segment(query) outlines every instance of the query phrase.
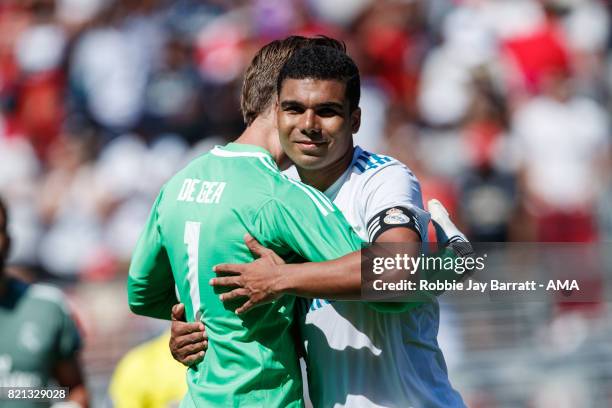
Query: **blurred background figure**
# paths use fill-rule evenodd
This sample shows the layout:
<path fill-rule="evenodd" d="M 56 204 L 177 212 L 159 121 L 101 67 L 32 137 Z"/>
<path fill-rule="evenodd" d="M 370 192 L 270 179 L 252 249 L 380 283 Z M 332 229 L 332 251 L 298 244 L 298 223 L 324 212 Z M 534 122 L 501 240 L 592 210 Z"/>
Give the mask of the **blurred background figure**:
<path fill-rule="evenodd" d="M 186 367 L 174 360 L 168 351 L 168 345 L 170 337 L 170 333 L 166 330 L 163 334 L 129 351 L 119 362 L 112 377 L 109 389 L 109 393 L 113 408 L 143 407 L 152 408 L 178 408 L 187 390 L 186 379 Z"/>
<path fill-rule="evenodd" d="M 612 240 L 611 128 L 612 62 L 611 2 L 600 0 L 305 0 L 5 0 L 0 2 L 0 191 L 10 206 L 13 246 L 8 263 L 28 271 L 30 279 L 52 281 L 77 310 L 85 333 L 84 370 L 94 406 L 105 406 L 110 379 L 120 358 L 132 347 L 157 335 L 164 325 L 130 315 L 126 306 L 124 281 L 131 252 L 157 192 L 167 178 L 195 156 L 238 135 L 244 126 L 238 107 L 243 71 L 257 49 L 271 40 L 293 34 L 325 34 L 344 40 L 361 70 L 363 125 L 355 140 L 365 148 L 389 154 L 405 162 L 420 179 L 425 200 L 438 197 L 474 242 L 562 242 L 603 244 Z M 561 360 L 579 379 L 590 378 L 583 407 L 606 406 L 611 398 L 604 390 L 612 389 L 612 372 L 602 367 L 612 322 L 608 301 L 611 291 L 609 267 L 590 282 L 597 312 L 577 315 L 554 299 L 531 304 L 451 303 L 443 331 L 452 354 L 450 371 L 469 406 L 546 406 L 547 396 L 570 376 L 544 384 L 540 377 Z M 515 356 L 512 364 L 499 356 Z M 564 336 L 582 330 L 582 337 Z"/>
<path fill-rule="evenodd" d="M 81 340 L 76 324 L 61 291 L 51 286 L 36 284 L 30 284 L 12 275 L 5 268 L 5 261 L 8 256 L 11 241 L 8 232 L 8 210 L 0 197 L 0 325 L 2 332 L 0 339 L 0 383 L 4 387 L 45 388 L 54 383 L 62 387 L 68 387 L 66 408 L 88 408 L 88 392 L 86 388 L 79 359 Z M 6 401 L 2 403 L 2 407 L 36 407 L 42 405 L 33 401 Z"/>

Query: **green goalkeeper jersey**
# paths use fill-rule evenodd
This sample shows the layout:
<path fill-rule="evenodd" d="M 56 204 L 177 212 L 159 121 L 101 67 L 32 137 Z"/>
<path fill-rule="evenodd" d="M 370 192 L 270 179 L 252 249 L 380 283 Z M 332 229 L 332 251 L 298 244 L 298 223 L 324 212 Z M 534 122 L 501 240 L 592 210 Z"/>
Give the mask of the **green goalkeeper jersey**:
<path fill-rule="evenodd" d="M 182 406 L 213 407 L 303 407 L 300 369 L 290 328 L 293 318 L 294 297 L 285 295 L 275 302 L 258 307 L 243 315 L 237 316 L 233 311 L 241 302 L 225 304 L 219 300 L 220 291 L 209 285 L 209 280 L 216 275 L 211 268 L 218 263 L 244 263 L 252 261 L 253 257 L 242 239 L 247 232 L 287 260 L 322 261 L 337 258 L 360 248 L 361 242 L 341 213 L 321 192 L 284 176 L 267 151 L 257 146 L 231 143 L 223 147 L 218 147 L 196 159 L 172 178 L 161 190 L 133 255 L 128 281 L 129 305 L 136 313 L 169 320 L 171 307 L 176 301 L 174 289 L 185 306 L 188 321 L 203 320 L 209 337 L 209 347 L 203 361 L 188 370 L 188 393 Z"/>

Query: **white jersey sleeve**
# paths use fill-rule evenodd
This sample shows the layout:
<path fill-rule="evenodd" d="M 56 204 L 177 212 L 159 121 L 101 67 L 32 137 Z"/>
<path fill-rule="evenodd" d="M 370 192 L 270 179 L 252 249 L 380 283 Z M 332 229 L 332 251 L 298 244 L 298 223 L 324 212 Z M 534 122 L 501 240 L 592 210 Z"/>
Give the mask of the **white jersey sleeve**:
<path fill-rule="evenodd" d="M 430 218 L 429 213 L 424 210 L 420 185 L 414 174 L 404 165 L 397 161 L 393 161 L 385 166 L 372 172 L 364 184 L 363 189 L 362 210 L 368 231 L 369 242 L 374 242 L 379 235 L 386 230 L 395 227 L 407 227 L 416 231 L 421 238 L 422 242 L 427 242 L 427 229 Z"/>
<path fill-rule="evenodd" d="M 417 307 L 406 309 L 406 304 L 398 303 L 335 301 L 315 299 L 308 303 L 304 300 L 304 311 L 300 326 L 307 354 L 309 391 L 313 406 L 354 408 L 375 407 L 394 408 L 465 407 L 461 397 L 451 386 L 442 352 L 438 346 L 439 308 L 436 298 Z M 419 182 L 406 166 L 390 157 L 364 151 L 356 146 L 351 166 L 325 193 L 343 213 L 362 239 L 376 237 L 374 220 L 388 217 L 389 226 L 406 224 L 411 213 L 425 243 L 427 239 L 428 213 L 424 211 Z M 366 226 L 369 222 L 372 234 L 368 234 Z"/>

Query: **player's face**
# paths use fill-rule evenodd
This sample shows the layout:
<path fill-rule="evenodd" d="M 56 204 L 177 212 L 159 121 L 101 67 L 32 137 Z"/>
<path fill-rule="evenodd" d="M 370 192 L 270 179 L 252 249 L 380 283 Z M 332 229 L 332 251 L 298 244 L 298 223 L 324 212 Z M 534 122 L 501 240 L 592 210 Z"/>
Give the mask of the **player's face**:
<path fill-rule="evenodd" d="M 331 80 L 299 79 L 287 79 L 283 83 L 279 96 L 277 107 L 277 121 L 281 143 L 284 150 L 297 167 L 309 170 L 322 170 L 344 158 L 348 154 L 352 154 L 353 140 L 351 135 L 358 130 L 360 121 L 360 109 L 350 112 L 348 99 L 345 94 L 345 84 L 339 81 Z"/>

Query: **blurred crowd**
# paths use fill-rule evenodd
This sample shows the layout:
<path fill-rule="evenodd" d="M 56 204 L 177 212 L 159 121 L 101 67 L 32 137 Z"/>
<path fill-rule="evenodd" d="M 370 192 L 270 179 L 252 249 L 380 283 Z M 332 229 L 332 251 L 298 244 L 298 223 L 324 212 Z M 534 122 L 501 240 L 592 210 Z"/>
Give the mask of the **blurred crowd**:
<path fill-rule="evenodd" d="M 255 50 L 270 40 L 292 34 L 325 34 L 344 39 L 363 76 L 363 127 L 355 139 L 362 147 L 392 155 L 408 164 L 421 180 L 425 197 L 439 197 L 475 241 L 593 241 L 612 237 L 609 168 L 610 134 L 608 114 L 612 84 L 611 38 L 608 3 L 596 0 L 528 0 L 340 1 L 306 0 L 278 1 L 182 0 L 13 0 L 0 3 L 0 191 L 10 203 L 16 246 L 13 260 L 39 266 L 51 275 L 82 279 L 107 280 L 124 268 L 154 197 L 162 183 L 191 157 L 237 136 L 243 127 L 238 101 L 243 72 Z"/>
<path fill-rule="evenodd" d="M 421 181 L 425 200 L 435 197 L 441 200 L 473 241 L 595 242 L 612 240 L 612 202 L 610 110 L 612 106 L 612 40 L 610 2 L 602 0 L 4 0 L 0 2 L 0 194 L 8 201 L 14 245 L 11 262 L 22 267 L 26 279 L 57 278 L 65 282 L 78 282 L 83 303 L 95 303 L 95 295 L 103 299 L 89 309 L 104 309 L 109 325 L 114 312 L 126 313 L 116 299 L 133 247 L 153 201 L 163 182 L 193 157 L 237 137 L 244 126 L 238 106 L 242 74 L 257 49 L 271 40 L 293 34 L 310 35 L 323 34 L 344 40 L 361 73 L 363 121 L 355 142 L 368 150 L 389 154 L 408 164 Z M 107 286 L 86 286 L 105 281 Z"/>

